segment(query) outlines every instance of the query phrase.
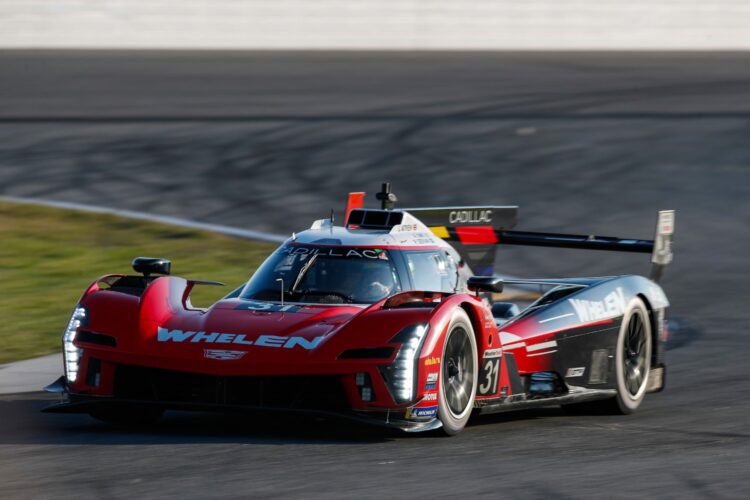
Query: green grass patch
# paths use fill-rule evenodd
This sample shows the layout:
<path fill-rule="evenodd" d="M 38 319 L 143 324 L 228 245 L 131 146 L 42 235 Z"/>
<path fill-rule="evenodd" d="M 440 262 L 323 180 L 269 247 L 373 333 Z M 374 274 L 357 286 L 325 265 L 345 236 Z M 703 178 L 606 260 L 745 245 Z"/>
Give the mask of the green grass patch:
<path fill-rule="evenodd" d="M 0 322 L 0 363 L 52 353 L 60 350 L 60 337 L 74 306 L 87 285 L 101 275 L 113 273 L 133 273 L 130 263 L 135 256 L 165 257 L 172 261 L 172 274 L 187 278 L 216 280 L 226 283 L 227 287 L 196 286 L 191 300 L 195 306 L 207 306 L 244 283 L 276 245 L 237 239 L 207 232 L 105 215 L 0 202 L 0 310 L 3 316 Z"/>

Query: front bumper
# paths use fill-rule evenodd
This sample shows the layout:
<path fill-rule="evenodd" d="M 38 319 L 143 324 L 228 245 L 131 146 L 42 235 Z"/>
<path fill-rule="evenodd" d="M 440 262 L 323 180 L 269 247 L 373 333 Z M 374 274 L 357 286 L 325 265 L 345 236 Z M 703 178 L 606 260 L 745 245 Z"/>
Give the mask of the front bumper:
<path fill-rule="evenodd" d="M 92 396 L 85 396 L 66 394 L 63 401 L 46 407 L 42 411 L 46 413 L 89 413 L 94 407 L 104 407 L 155 406 L 168 410 L 187 411 L 208 411 L 220 413 L 274 413 L 304 416 L 329 418 L 335 420 L 344 420 L 361 424 L 397 430 L 409 433 L 431 431 L 442 427 L 441 422 L 436 418 L 423 422 L 408 420 L 404 418 L 404 412 L 381 412 L 331 411 L 307 409 L 265 407 L 257 407 L 242 405 L 195 403 L 190 403 L 179 401 L 159 401 L 120 399 L 112 397 Z"/>
<path fill-rule="evenodd" d="M 155 406 L 167 410 L 190 411 L 204 411 L 228 413 L 274 413 L 328 418 L 349 421 L 408 432 L 422 432 L 441 428 L 441 423 L 437 418 L 415 420 L 406 418 L 406 408 L 354 410 L 349 407 L 344 394 L 336 391 L 335 377 L 217 377 L 192 374 L 182 374 L 185 378 L 173 379 L 174 372 L 156 371 L 162 378 L 166 372 L 167 379 L 155 377 L 152 369 L 147 369 L 150 377 L 148 382 L 141 377 L 143 373 L 135 372 L 136 377 L 128 377 L 125 383 L 116 384 L 114 395 L 92 395 L 73 392 L 63 377 L 46 387 L 45 391 L 60 393 L 64 399 L 42 410 L 48 413 L 88 413 L 95 407 Z M 295 387 L 295 380 L 306 380 L 306 387 Z"/>

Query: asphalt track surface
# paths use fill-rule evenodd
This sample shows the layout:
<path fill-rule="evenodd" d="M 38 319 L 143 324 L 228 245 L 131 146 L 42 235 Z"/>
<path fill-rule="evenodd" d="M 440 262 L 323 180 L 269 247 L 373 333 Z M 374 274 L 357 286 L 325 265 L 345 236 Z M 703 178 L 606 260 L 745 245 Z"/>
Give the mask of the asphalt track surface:
<path fill-rule="evenodd" d="M 677 209 L 676 259 L 663 282 L 681 328 L 671 341 L 666 392 L 648 396 L 638 413 L 628 417 L 568 416 L 554 408 L 477 419 L 458 438 L 406 437 L 338 423 L 256 417 L 171 414 L 154 430 L 128 431 L 93 422 L 86 417 L 44 415 L 37 411 L 49 402 L 37 393 L 0 398 L 0 498 L 276 497 L 441 497 L 580 498 L 584 497 L 745 498 L 750 495 L 750 428 L 747 247 L 750 242 L 750 54 L 354 53 L 263 53 L 11 52 L 0 52 L 0 194 L 92 203 L 275 232 L 293 232 L 343 206 L 344 193 L 351 190 L 375 191 L 382 180 L 390 180 L 404 205 L 520 203 L 520 228 L 650 238 L 657 208 Z M 543 277 L 648 272 L 647 257 L 570 251 L 500 249 L 503 273 Z"/>

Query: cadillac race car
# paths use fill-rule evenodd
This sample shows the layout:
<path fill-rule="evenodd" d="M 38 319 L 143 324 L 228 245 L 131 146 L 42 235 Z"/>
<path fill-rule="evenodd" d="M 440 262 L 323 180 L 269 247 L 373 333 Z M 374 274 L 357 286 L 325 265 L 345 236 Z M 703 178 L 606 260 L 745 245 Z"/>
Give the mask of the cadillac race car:
<path fill-rule="evenodd" d="M 132 263 L 137 275 L 106 275 L 95 280 L 84 292 L 63 335 L 64 375 L 46 389 L 62 393 L 62 400 L 44 411 L 88 413 L 97 419 L 121 423 L 145 423 L 158 419 L 165 410 L 286 411 L 348 418 L 408 431 L 443 430 L 448 436 L 461 432 L 471 415 L 559 404 L 579 411 L 632 413 L 648 394 L 664 387 L 667 298 L 657 282 L 672 257 L 673 211 L 660 211 L 654 240 L 546 233 L 513 230 L 518 207 L 500 206 L 395 209 L 395 196 L 386 183 L 378 196 L 381 209 L 363 208 L 363 193 L 351 194 L 343 226 L 335 226 L 332 218 L 315 221 L 309 230 L 293 235 L 261 265 L 247 282 L 207 309 L 191 306 L 190 295 L 194 287 L 220 284 L 170 276 L 170 261 L 158 258 L 136 258 Z M 652 279 L 634 275 L 560 279 L 516 279 L 492 275 L 496 245 L 523 245 L 649 253 L 652 257 Z M 534 286 L 544 291 L 530 304 L 505 299 L 504 286 L 520 288 Z"/>

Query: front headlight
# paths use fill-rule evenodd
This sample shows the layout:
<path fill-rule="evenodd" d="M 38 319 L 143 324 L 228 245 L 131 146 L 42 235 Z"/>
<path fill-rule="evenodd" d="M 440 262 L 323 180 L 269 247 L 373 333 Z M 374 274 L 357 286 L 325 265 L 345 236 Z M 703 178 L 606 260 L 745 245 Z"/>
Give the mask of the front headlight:
<path fill-rule="evenodd" d="M 65 371 L 66 378 L 69 383 L 74 383 L 77 376 L 82 350 L 78 348 L 73 344 L 78 328 L 86 323 L 87 317 L 87 310 L 78 304 L 74 311 L 63 335 L 63 351 Z"/>
<path fill-rule="evenodd" d="M 391 343 L 397 343 L 402 344 L 394 361 L 391 365 L 381 368 L 381 372 L 390 391 L 397 403 L 404 403 L 413 400 L 415 393 L 415 376 L 417 369 L 417 360 L 422 343 L 428 330 L 428 325 L 416 324 L 405 328 L 391 339 Z"/>

